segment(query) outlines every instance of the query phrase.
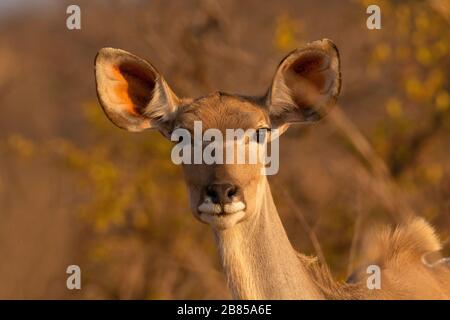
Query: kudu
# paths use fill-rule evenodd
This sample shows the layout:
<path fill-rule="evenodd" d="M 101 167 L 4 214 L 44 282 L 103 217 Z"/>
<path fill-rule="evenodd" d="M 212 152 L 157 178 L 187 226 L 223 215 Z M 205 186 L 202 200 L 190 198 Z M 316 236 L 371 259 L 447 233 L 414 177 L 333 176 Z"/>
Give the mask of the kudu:
<path fill-rule="evenodd" d="M 351 277 L 351 281 L 339 284 L 333 280 L 327 267 L 320 264 L 317 260 L 298 253 L 293 249 L 277 213 L 266 176 L 260 173 L 261 163 L 251 164 L 182 164 L 189 192 L 191 210 L 196 218 L 212 227 L 224 271 L 233 297 L 240 299 L 447 299 L 450 295 L 450 268 L 445 263 L 425 264 L 421 259 L 426 253 L 440 250 L 440 244 L 432 228 L 422 219 L 413 219 L 394 229 L 380 230 L 372 240 L 368 249 L 367 264 L 377 264 L 381 271 L 381 289 L 369 290 L 366 283 L 367 275 L 364 268 Z M 95 61 L 95 72 L 98 98 L 108 118 L 119 127 L 131 131 L 141 131 L 147 129 L 157 129 L 168 139 L 175 128 L 191 130 L 195 121 L 202 121 L 203 129 L 214 128 L 223 132 L 227 129 L 270 128 L 284 132 L 290 124 L 297 122 L 313 122 L 321 119 L 335 103 L 341 87 L 340 62 L 337 47 L 327 39 L 313 42 L 300 49 L 293 51 L 280 62 L 268 91 L 263 97 L 250 97 L 217 92 L 195 99 L 178 98 L 157 70 L 148 62 L 123 50 L 110 48 L 100 49 Z"/>

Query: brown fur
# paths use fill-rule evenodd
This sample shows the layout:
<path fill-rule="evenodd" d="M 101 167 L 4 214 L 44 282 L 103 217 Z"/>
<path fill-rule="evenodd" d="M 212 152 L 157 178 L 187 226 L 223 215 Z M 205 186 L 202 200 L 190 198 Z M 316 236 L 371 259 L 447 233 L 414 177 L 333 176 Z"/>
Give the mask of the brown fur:
<path fill-rule="evenodd" d="M 383 227 L 375 228 L 367 239 L 365 250 L 365 262 L 362 268 L 352 276 L 352 283 L 339 283 L 334 281 L 328 268 L 319 264 L 316 259 L 311 260 L 302 256 L 300 258 L 308 262 L 309 270 L 327 299 L 450 299 L 450 268 L 444 265 L 433 267 L 426 266 L 421 259 L 424 254 L 440 250 L 441 246 L 433 228 L 421 218 L 414 218 L 395 228 Z M 366 284 L 367 277 L 366 270 L 366 265 L 375 264 L 380 266 L 382 278 L 380 291 L 376 289 L 368 290 Z"/>

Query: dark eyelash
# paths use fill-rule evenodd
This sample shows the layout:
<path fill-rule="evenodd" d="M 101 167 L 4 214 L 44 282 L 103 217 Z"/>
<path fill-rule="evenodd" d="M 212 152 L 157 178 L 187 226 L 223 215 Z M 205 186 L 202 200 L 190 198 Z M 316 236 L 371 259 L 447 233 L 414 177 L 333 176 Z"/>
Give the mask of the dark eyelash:
<path fill-rule="evenodd" d="M 262 127 L 264 128 L 260 128 L 256 129 L 256 139 L 257 143 L 261 143 L 260 138 L 260 130 L 265 130 L 266 132 L 270 132 L 271 130 L 271 128 L 270 128 Z"/>

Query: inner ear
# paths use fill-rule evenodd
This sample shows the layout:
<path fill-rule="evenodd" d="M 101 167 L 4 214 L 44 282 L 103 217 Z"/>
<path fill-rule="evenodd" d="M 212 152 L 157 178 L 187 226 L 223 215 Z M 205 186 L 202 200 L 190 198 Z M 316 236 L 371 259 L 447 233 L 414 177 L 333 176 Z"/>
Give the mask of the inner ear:
<path fill-rule="evenodd" d="M 329 39 L 311 42 L 304 47 L 292 52 L 282 60 L 276 72 L 271 86 L 266 97 L 266 104 L 269 109 L 270 116 L 272 122 L 278 125 L 285 123 L 304 122 L 308 122 L 320 120 L 331 108 L 335 103 L 340 91 L 341 81 L 339 55 L 337 48 Z"/>
<path fill-rule="evenodd" d="M 174 115 L 180 101 L 172 91 L 158 71 L 148 62 L 123 50 L 111 48 L 104 48 L 99 51 L 95 61 L 95 72 L 98 98 L 103 109 L 110 120 L 119 127 L 131 131 L 140 131 L 151 128 L 159 128 L 165 125 Z"/>
<path fill-rule="evenodd" d="M 332 88 L 334 77 L 334 72 L 330 67 L 331 58 L 323 52 L 318 51 L 304 52 L 300 57 L 287 67 L 287 69 L 284 73 L 285 83 L 290 88 L 294 102 L 298 107 L 308 107 L 316 104 L 318 99 L 323 95 L 328 94 Z"/>
<path fill-rule="evenodd" d="M 319 93 L 325 93 L 329 91 L 331 87 L 332 83 L 332 73 L 330 69 L 330 58 L 322 52 L 310 52 L 304 54 L 301 59 L 295 61 L 289 70 L 290 78 L 288 75 L 287 83 L 292 85 L 295 80 L 291 78 L 301 77 L 308 81 L 312 85 L 317 89 Z"/>
<path fill-rule="evenodd" d="M 126 62 L 114 67 L 116 79 L 118 83 L 115 89 L 117 96 L 121 98 L 123 103 L 127 104 L 131 113 L 138 115 L 144 114 L 145 110 L 152 98 L 156 82 L 156 77 L 154 73 L 146 69 L 144 69 L 137 64 L 132 62 Z"/>

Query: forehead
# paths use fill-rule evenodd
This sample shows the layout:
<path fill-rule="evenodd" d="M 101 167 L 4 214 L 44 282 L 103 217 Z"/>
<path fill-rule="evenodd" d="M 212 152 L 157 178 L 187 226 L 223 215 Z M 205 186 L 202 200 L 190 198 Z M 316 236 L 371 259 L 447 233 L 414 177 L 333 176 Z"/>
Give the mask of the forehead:
<path fill-rule="evenodd" d="M 201 121 L 203 130 L 214 128 L 224 131 L 226 129 L 244 129 L 256 128 L 269 125 L 269 119 L 266 113 L 262 107 L 250 99 L 217 92 L 210 95 L 195 100 L 191 103 L 182 107 L 175 122 L 175 126 L 193 130 L 194 125 L 194 121 Z"/>

